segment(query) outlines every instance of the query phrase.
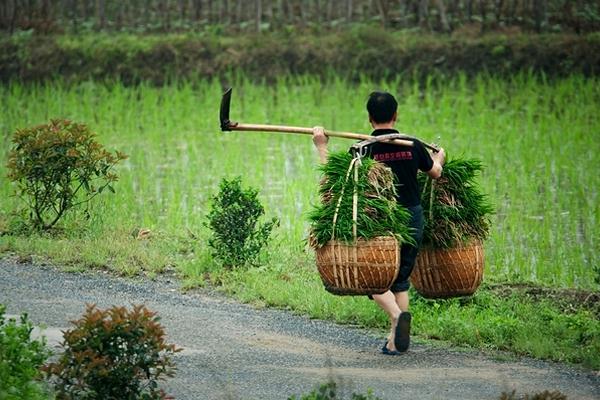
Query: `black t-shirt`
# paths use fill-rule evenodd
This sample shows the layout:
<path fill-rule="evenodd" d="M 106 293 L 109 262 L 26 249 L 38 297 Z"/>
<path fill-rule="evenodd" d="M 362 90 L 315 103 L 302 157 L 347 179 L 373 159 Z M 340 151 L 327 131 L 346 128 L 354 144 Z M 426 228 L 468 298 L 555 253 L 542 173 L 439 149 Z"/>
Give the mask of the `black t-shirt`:
<path fill-rule="evenodd" d="M 417 179 L 417 170 L 428 172 L 433 166 L 433 161 L 429 153 L 420 141 L 414 140 L 414 146 L 400 146 L 392 144 L 379 142 L 374 143 L 367 146 L 367 155 L 377 161 L 382 162 L 391 168 L 397 179 L 397 199 L 399 203 L 406 207 L 416 206 L 420 204 L 420 194 Z M 399 132 L 393 129 L 377 129 L 370 135 L 375 136 L 397 133 Z"/>

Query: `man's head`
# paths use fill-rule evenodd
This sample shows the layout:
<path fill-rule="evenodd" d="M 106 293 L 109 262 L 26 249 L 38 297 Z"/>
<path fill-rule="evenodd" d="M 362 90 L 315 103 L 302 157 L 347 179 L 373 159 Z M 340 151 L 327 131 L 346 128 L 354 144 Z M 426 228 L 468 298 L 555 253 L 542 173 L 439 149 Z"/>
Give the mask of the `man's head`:
<path fill-rule="evenodd" d="M 372 123 L 379 124 L 393 122 L 395 122 L 397 109 L 398 104 L 393 95 L 387 92 L 374 91 L 369 96 L 366 106 L 369 114 L 369 118 Z"/>

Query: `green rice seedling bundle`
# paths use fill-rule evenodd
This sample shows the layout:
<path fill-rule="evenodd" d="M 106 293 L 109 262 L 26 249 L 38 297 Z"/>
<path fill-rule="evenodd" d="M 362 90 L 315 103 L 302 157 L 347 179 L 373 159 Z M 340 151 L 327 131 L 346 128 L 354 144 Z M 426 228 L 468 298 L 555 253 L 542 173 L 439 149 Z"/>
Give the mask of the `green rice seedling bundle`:
<path fill-rule="evenodd" d="M 368 158 L 361 159 L 358 167 L 358 174 L 355 180 L 351 164 L 353 159 L 352 155 L 346 152 L 336 152 L 329 155 L 327 163 L 320 167 L 323 176 L 319 189 L 321 204 L 315 207 L 309 215 L 309 219 L 311 223 L 310 241 L 311 247 L 318 248 L 323 246 L 329 241 L 333 239 L 351 244 L 357 237 L 366 240 L 381 236 L 393 236 L 401 243 L 412 242 L 408 226 L 410 216 L 407 210 L 396 202 L 396 190 L 392 171 L 383 164 Z M 355 192 L 357 197 L 356 228 L 356 238 L 353 231 L 354 219 L 353 211 Z"/>
<path fill-rule="evenodd" d="M 416 260 L 415 267 L 410 279 L 416 290 L 426 298 L 444 298 L 471 295 L 477 290 L 483 278 L 484 259 L 482 241 L 487 237 L 489 229 L 489 215 L 492 211 L 492 207 L 476 185 L 475 178 L 482 168 L 481 162 L 477 160 L 455 159 L 445 163 L 441 179 L 433 180 L 423 175 L 418 177 L 422 188 L 422 203 L 425 209 L 425 224 L 423 246 Z"/>
<path fill-rule="evenodd" d="M 490 225 L 489 216 L 493 210 L 486 196 L 482 194 L 475 180 L 477 175 L 482 169 L 481 161 L 474 159 L 454 159 L 449 161 L 444 165 L 442 177 L 437 180 L 433 180 L 424 174 L 419 174 L 419 183 L 422 190 L 421 200 L 425 211 L 425 225 L 423 241 L 423 245 L 438 248 L 449 248 L 465 243 L 473 239 L 480 240 L 486 239 L 488 234 Z"/>

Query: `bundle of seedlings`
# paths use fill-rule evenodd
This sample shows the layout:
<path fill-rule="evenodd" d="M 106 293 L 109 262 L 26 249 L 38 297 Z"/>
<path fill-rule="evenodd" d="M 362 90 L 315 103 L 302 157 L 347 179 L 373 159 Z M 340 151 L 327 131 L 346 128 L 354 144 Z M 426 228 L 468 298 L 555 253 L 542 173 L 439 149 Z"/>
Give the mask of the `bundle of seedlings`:
<path fill-rule="evenodd" d="M 320 248 L 331 240 L 337 240 L 351 244 L 355 239 L 353 232 L 354 219 L 353 215 L 355 187 L 357 196 L 356 237 L 367 240 L 382 236 L 394 236 L 401 243 L 412 242 L 408 225 L 410 215 L 407 210 L 396 202 L 396 188 L 392 171 L 385 165 L 369 158 L 362 158 L 358 167 L 358 180 L 354 180 L 350 165 L 353 158 L 351 154 L 344 152 L 330 154 L 326 164 L 322 165 L 320 169 L 323 175 L 319 190 L 321 202 L 309 215 L 311 226 L 309 241 L 312 248 Z"/>
<path fill-rule="evenodd" d="M 340 295 L 358 295 L 382 293 L 386 291 L 398 274 L 399 258 L 399 246 L 404 243 L 413 243 L 408 225 L 410 215 L 407 210 L 397 203 L 393 172 L 388 167 L 369 158 L 355 159 L 350 153 L 341 152 L 329 154 L 328 162 L 320 168 L 323 175 L 319 190 L 321 202 L 309 215 L 311 226 L 309 244 L 315 249 L 317 266 L 325 287 L 329 292 Z"/>
<path fill-rule="evenodd" d="M 483 167 L 481 161 L 476 159 L 459 159 L 450 160 L 444 165 L 442 177 L 437 180 L 433 180 L 424 174 L 419 174 L 419 184 L 422 191 L 421 201 L 425 211 L 425 224 L 423 240 L 423 245 L 438 248 L 450 248 L 474 240 L 486 240 L 490 226 L 489 216 L 493 211 L 492 207 L 484 194 L 482 194 L 475 180 L 477 175 L 481 172 Z"/>
<path fill-rule="evenodd" d="M 424 174 L 420 174 L 418 178 L 422 191 L 421 200 L 424 210 L 425 223 L 422 247 L 417 258 L 411 278 L 412 284 L 421 295 L 430 298 L 443 298 L 470 295 L 476 291 L 482 281 L 484 263 L 482 241 L 487 238 L 490 225 L 489 217 L 493 210 L 486 196 L 482 194 L 476 182 L 476 176 L 483 170 L 481 161 L 474 159 L 455 159 L 447 162 L 444 166 L 442 176 L 437 180 L 433 180 Z"/>

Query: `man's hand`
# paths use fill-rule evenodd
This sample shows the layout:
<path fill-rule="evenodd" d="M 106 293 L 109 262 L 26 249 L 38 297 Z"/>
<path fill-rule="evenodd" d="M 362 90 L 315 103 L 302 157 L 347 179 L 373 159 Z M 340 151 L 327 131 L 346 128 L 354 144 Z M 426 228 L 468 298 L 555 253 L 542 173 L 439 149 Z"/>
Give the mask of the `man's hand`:
<path fill-rule="evenodd" d="M 314 128 L 313 126 L 313 142 L 317 148 L 321 146 L 327 146 L 328 141 L 328 137 L 325 135 L 325 131 L 323 127 L 319 126 L 315 126 Z"/>
<path fill-rule="evenodd" d="M 313 142 L 319 153 L 321 163 L 326 163 L 327 159 L 328 150 L 327 149 L 328 138 L 325 134 L 324 128 L 320 126 L 314 126 L 313 129 Z"/>
<path fill-rule="evenodd" d="M 442 167 L 445 163 L 445 160 L 446 156 L 445 151 L 443 148 L 439 148 L 439 150 L 437 153 L 433 153 L 432 156 L 432 160 L 433 158 L 434 162 L 438 162 Z"/>
<path fill-rule="evenodd" d="M 438 152 L 432 154 L 431 157 L 433 161 L 433 166 L 430 170 L 426 172 L 431 178 L 436 179 L 440 178 L 442 174 L 443 168 L 445 161 L 445 150 L 441 147 Z"/>

